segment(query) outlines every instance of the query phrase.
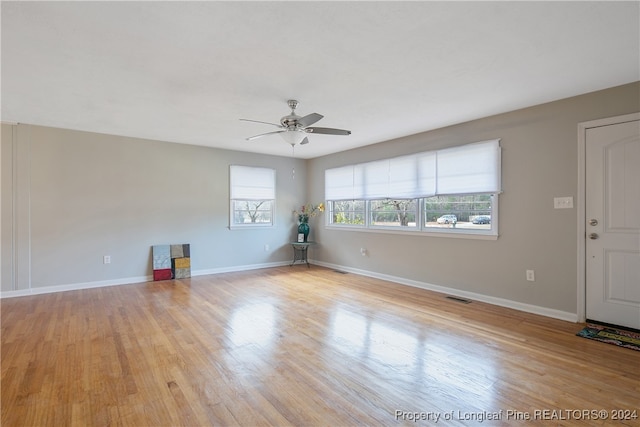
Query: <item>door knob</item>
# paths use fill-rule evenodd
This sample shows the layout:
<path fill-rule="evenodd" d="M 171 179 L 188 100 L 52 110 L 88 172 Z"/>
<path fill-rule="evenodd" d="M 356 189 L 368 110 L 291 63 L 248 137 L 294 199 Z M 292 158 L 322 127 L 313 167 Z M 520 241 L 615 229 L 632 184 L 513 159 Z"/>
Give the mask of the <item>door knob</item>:
<path fill-rule="evenodd" d="M 598 237 L 599 237 L 597 233 L 590 233 L 589 236 L 589 238 L 593 240 L 598 239 Z"/>
<path fill-rule="evenodd" d="M 598 223 L 597 219 L 591 219 L 589 222 L 590 225 L 592 226 L 596 226 Z"/>

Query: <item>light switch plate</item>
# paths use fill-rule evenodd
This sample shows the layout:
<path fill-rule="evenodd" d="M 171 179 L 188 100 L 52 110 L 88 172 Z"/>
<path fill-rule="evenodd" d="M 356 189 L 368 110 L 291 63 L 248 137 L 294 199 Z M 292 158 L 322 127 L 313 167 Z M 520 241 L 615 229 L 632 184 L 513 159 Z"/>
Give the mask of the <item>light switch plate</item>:
<path fill-rule="evenodd" d="M 556 209 L 560 209 L 573 208 L 573 197 L 555 197 L 554 200 L 554 208 Z"/>

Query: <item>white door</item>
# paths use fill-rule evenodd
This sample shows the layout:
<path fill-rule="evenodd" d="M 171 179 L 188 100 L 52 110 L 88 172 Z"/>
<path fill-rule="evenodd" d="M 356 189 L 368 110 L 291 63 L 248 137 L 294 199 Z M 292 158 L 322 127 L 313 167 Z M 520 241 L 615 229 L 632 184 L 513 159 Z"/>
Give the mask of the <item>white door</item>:
<path fill-rule="evenodd" d="M 640 329 L 640 120 L 587 129 L 585 153 L 586 159 L 586 314 L 587 319 Z"/>

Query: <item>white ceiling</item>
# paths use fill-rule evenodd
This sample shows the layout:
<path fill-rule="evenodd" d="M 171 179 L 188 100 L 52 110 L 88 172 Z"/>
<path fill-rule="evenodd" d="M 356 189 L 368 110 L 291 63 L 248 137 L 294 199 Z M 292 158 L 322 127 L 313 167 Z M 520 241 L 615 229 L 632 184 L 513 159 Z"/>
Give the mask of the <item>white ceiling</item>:
<path fill-rule="evenodd" d="M 351 136 L 310 135 L 311 144 L 296 147 L 295 157 L 310 158 L 640 80 L 640 2 L 191 2 L 2 2 L 1 69 L 2 120 L 262 153 L 291 156 L 291 148 L 277 134 L 248 143 L 244 138 L 276 129 L 268 125 L 238 121 L 244 118 L 276 123 L 289 112 L 286 99 L 299 99 L 298 115 L 317 112 L 325 116 L 316 126 L 351 129 Z"/>

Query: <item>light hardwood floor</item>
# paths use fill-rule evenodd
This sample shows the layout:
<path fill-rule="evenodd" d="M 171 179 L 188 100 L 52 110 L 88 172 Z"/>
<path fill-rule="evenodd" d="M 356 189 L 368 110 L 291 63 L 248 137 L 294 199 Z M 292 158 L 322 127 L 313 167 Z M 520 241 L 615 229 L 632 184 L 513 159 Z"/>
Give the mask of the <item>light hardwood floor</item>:
<path fill-rule="evenodd" d="M 627 414 L 613 410 L 637 411 L 640 404 L 640 353 L 574 336 L 582 325 L 551 319 L 476 302 L 468 304 L 452 301 L 437 293 L 314 266 L 310 270 L 303 265 L 198 277 L 179 281 L 154 282 L 7 299 L 1 300 L 1 412 L 2 426 L 95 426 L 316 425 L 336 426 L 349 425 L 435 425 L 433 417 L 440 416 L 437 425 L 516 425 L 515 416 L 535 418 L 530 425 L 571 425 L 582 417 L 581 425 L 607 425 L 611 420 L 594 419 L 594 414 L 574 411 L 606 410 L 609 418 Z M 640 425 L 639 419 L 628 419 L 615 425 Z M 415 423 L 407 413 L 417 413 L 421 419 Z M 479 421 L 490 415 L 500 419 Z"/>

